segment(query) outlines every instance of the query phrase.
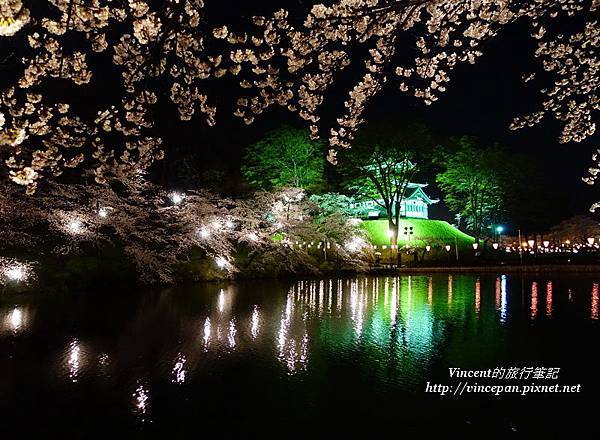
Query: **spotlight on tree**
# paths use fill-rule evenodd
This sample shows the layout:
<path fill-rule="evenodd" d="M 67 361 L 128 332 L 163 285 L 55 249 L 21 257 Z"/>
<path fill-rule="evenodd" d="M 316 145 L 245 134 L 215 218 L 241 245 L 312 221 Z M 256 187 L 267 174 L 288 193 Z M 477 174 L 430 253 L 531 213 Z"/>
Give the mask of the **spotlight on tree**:
<path fill-rule="evenodd" d="M 75 234 L 79 234 L 83 232 L 83 226 L 81 221 L 76 219 L 72 220 L 68 223 L 68 228 L 71 233 Z"/>
<path fill-rule="evenodd" d="M 169 198 L 174 205 L 178 205 L 182 203 L 184 199 L 185 196 L 182 194 L 178 192 L 172 192 L 169 194 Z"/>
<path fill-rule="evenodd" d="M 23 281 L 26 277 L 26 273 L 24 269 L 22 267 L 15 266 L 8 268 L 5 272 L 6 276 L 10 281 L 17 282 Z"/>

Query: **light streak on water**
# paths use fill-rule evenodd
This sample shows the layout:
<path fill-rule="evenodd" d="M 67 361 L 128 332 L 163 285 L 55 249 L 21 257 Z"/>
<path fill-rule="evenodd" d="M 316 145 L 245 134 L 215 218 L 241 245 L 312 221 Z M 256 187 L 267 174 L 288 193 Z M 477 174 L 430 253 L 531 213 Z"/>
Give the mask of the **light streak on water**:
<path fill-rule="evenodd" d="M 598 283 L 594 283 L 592 289 L 591 310 L 591 319 L 598 320 L 599 318 L 599 287 Z"/>
<path fill-rule="evenodd" d="M 537 317 L 538 311 L 538 283 L 536 282 L 532 282 L 531 291 L 531 298 L 530 315 L 531 319 L 535 319 Z"/>

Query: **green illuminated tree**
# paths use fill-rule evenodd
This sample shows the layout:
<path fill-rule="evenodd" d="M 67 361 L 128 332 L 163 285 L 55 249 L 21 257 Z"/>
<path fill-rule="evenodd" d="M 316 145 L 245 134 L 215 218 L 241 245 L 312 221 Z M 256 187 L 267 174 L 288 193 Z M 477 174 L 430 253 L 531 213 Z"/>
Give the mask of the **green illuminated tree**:
<path fill-rule="evenodd" d="M 324 170 L 325 164 L 323 143 L 311 140 L 309 133 L 305 130 L 285 126 L 270 132 L 262 139 L 256 143 L 249 146 L 246 152 L 242 168 L 242 173 L 251 184 L 259 188 L 267 189 L 285 187 L 295 187 L 313 191 L 320 189 L 324 184 Z"/>
<path fill-rule="evenodd" d="M 391 237 L 391 244 L 397 244 L 399 222 L 402 202 L 408 185 L 420 168 L 416 161 L 426 155 L 434 143 L 427 127 L 419 124 L 395 124 L 386 126 L 372 125 L 361 131 L 351 149 L 344 153 L 340 162 L 340 172 L 342 176 L 342 185 L 347 192 L 359 200 L 370 200 L 385 210 Z"/>
<path fill-rule="evenodd" d="M 474 138 L 465 136 L 452 140 L 452 147 L 440 153 L 438 160 L 444 169 L 437 177 L 437 182 L 444 194 L 444 201 L 450 210 L 466 222 L 466 227 L 478 240 L 487 224 L 496 220 L 501 211 L 508 196 L 509 186 L 510 167 L 503 152 L 497 147 L 480 148 L 476 147 Z"/>

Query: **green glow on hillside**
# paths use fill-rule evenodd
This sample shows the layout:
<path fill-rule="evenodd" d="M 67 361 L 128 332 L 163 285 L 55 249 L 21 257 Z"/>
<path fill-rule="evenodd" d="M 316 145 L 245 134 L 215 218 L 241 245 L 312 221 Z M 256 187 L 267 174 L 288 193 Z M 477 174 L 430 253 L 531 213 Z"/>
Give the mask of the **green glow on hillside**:
<path fill-rule="evenodd" d="M 424 246 L 427 244 L 438 244 L 442 243 L 455 244 L 455 238 L 459 246 L 469 246 L 475 241 L 474 238 L 458 230 L 445 221 L 437 220 L 413 219 L 400 219 L 398 242 L 401 246 L 407 243 L 407 235 L 404 234 L 404 227 L 413 227 L 413 233 L 410 239 L 411 243 L 418 246 Z M 370 220 L 362 222 L 361 226 L 368 232 L 371 243 L 375 245 L 390 245 L 390 239 L 388 233 L 388 224 L 387 220 Z"/>

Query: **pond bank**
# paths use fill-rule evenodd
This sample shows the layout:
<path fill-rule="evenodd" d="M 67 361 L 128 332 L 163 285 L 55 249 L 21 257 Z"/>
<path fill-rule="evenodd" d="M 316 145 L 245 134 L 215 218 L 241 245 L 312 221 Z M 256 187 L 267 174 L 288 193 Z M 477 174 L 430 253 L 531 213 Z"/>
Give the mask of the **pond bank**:
<path fill-rule="evenodd" d="M 600 265 L 573 265 L 566 264 L 562 265 L 506 265 L 484 266 L 451 266 L 429 267 L 411 267 L 391 268 L 371 269 L 370 274 L 409 273 L 446 273 L 450 272 L 463 273 L 486 272 L 508 272 L 513 273 L 517 272 L 538 273 L 566 272 L 591 273 L 596 273 L 600 272 Z"/>

